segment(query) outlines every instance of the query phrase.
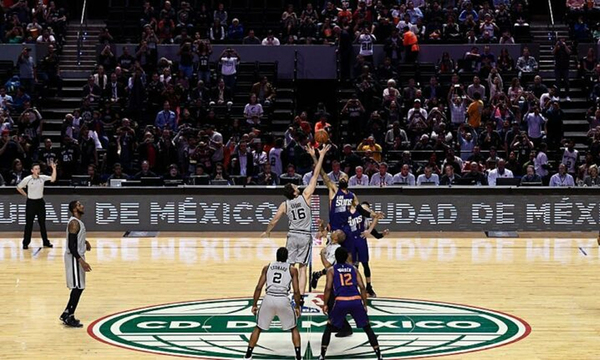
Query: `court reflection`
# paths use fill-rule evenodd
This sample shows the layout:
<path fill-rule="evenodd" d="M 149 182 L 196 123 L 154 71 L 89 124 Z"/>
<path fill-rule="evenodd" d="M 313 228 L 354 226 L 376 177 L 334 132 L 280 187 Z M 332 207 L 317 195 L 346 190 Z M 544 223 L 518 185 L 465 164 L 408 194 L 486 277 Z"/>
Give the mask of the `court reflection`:
<path fill-rule="evenodd" d="M 507 264 L 516 262 L 541 263 L 555 263 L 559 265 L 599 263 L 600 253 L 595 239 L 583 238 L 566 239 L 560 238 L 519 239 L 461 238 L 390 238 L 377 240 L 369 239 L 371 261 L 387 261 L 412 263 L 425 262 L 432 262 L 446 263 L 456 261 L 478 263 L 490 263 Z M 115 261 L 130 262 L 137 262 L 143 259 L 154 262 L 175 262 L 192 265 L 200 263 L 211 264 L 244 262 L 256 260 L 262 262 L 271 261 L 276 248 L 285 244 L 285 238 L 264 239 L 255 237 L 239 238 L 121 238 L 96 238 L 91 237 L 90 241 L 94 249 L 86 255 L 95 262 L 107 263 Z M 33 247 L 25 251 L 21 249 L 21 239 L 0 239 L 0 261 L 21 261 L 43 259 L 50 261 L 61 261 L 66 244 L 65 240 L 54 240 L 54 249 L 41 249 Z M 315 246 L 313 259 L 317 261 L 319 248 Z"/>

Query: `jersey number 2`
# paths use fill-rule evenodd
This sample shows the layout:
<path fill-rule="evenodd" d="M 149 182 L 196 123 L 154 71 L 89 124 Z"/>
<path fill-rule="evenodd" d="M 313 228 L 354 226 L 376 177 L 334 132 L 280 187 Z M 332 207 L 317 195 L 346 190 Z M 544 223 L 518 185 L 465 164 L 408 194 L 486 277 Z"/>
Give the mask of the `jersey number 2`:
<path fill-rule="evenodd" d="M 281 282 L 282 274 L 280 273 L 275 273 L 273 277 L 273 283 L 280 284 Z"/>
<path fill-rule="evenodd" d="M 348 273 L 343 273 L 345 274 L 339 274 L 340 278 L 340 282 L 342 286 L 353 286 L 352 278 L 352 274 Z"/>

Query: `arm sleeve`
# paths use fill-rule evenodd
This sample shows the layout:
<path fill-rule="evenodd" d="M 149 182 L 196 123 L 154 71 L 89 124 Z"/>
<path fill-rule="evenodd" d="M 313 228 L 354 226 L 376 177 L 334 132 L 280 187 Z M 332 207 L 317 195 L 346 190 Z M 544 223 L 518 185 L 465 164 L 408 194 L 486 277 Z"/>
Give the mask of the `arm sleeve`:
<path fill-rule="evenodd" d="M 77 247 L 77 234 L 69 233 L 68 234 L 68 247 L 71 254 L 78 260 L 82 257 L 78 254 Z"/>
<path fill-rule="evenodd" d="M 384 235 L 380 233 L 375 229 L 373 229 L 371 233 L 371 235 L 377 239 L 380 239 L 384 237 Z"/>
<path fill-rule="evenodd" d="M 371 216 L 370 212 L 369 212 L 362 207 L 363 206 L 359 204 L 357 207 L 357 209 L 361 216 L 362 216 L 366 218 L 370 218 Z"/>

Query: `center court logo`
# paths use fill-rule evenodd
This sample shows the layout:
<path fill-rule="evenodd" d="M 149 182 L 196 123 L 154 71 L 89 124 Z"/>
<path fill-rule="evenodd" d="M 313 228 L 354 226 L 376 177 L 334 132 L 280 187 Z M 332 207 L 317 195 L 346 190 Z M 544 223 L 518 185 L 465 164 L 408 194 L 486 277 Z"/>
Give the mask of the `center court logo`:
<path fill-rule="evenodd" d="M 129 349 L 167 355 L 174 355 L 202 359 L 238 359 L 243 358 L 251 332 L 256 324 L 251 311 L 252 299 L 203 300 L 161 305 L 127 311 L 107 316 L 92 323 L 87 330 L 90 335 L 102 342 Z M 530 326 L 519 318 L 495 311 L 470 306 L 429 301 L 386 298 L 377 298 L 369 301 L 369 313 L 371 325 L 378 337 L 382 351 L 386 359 L 404 359 L 458 354 L 489 349 L 509 344 L 525 338 L 531 331 Z M 302 335 L 302 345 L 305 360 L 318 359 L 321 336 L 327 320 L 321 311 L 322 295 L 308 294 L 302 316 L 297 322 Z M 262 333 L 258 346 L 254 349 L 254 359 L 291 359 L 294 355 L 289 332 L 283 332 L 276 321 L 270 331 Z M 332 340 L 328 353 L 328 359 L 373 359 L 373 354 L 366 335 L 359 330 L 352 337 Z"/>

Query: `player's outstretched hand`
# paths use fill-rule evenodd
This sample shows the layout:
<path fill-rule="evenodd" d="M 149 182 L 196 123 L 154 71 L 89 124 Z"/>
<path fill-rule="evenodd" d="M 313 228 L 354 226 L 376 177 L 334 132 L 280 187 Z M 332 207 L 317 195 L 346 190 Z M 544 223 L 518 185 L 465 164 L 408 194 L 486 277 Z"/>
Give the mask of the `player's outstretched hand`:
<path fill-rule="evenodd" d="M 383 232 L 383 236 L 385 236 L 389 235 L 390 231 L 389 229 L 385 229 Z"/>
<path fill-rule="evenodd" d="M 321 151 L 322 154 L 326 154 L 331 148 L 331 144 L 328 144 L 324 146 Z"/>
<path fill-rule="evenodd" d="M 309 143 L 306 145 L 306 149 L 309 154 L 309 155 L 314 156 L 315 156 L 315 150 L 313 146 L 311 146 L 313 145 Z"/>
<path fill-rule="evenodd" d="M 361 237 L 366 239 L 368 237 L 369 233 L 368 231 L 365 231 L 361 233 Z"/>
<path fill-rule="evenodd" d="M 377 212 L 376 211 L 375 216 L 377 219 L 381 219 L 385 218 L 385 214 L 381 212 Z"/>
<path fill-rule="evenodd" d="M 90 251 L 92 248 L 90 243 L 88 242 L 90 241 L 86 241 L 86 251 Z"/>
<path fill-rule="evenodd" d="M 258 311 L 258 307 L 257 306 L 253 306 L 251 310 L 254 316 L 255 315 L 256 315 Z"/>
<path fill-rule="evenodd" d="M 259 236 L 262 238 L 270 238 L 270 233 L 264 232 Z"/>

